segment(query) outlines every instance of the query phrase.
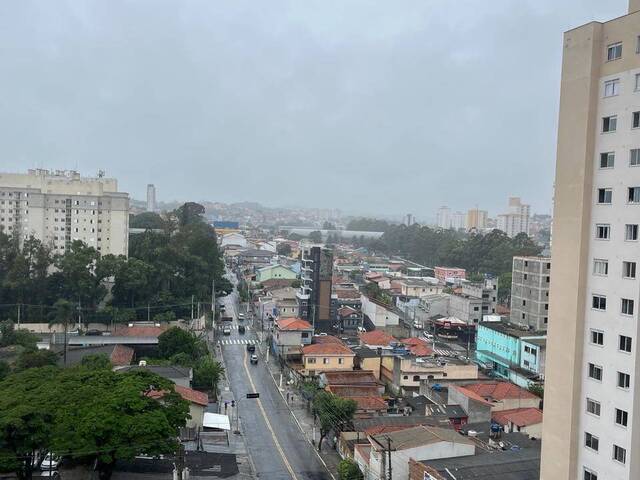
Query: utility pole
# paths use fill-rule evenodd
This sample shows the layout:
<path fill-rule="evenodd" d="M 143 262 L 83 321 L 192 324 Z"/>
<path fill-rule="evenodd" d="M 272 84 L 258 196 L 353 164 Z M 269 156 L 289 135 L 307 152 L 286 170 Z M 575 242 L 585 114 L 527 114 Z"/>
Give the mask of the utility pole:
<path fill-rule="evenodd" d="M 191 319 L 193 323 L 194 315 L 194 295 L 192 295 L 191 302 Z"/>
<path fill-rule="evenodd" d="M 177 475 L 177 480 L 183 480 L 183 473 L 185 465 L 184 450 L 184 446 L 180 442 L 178 449 L 176 459 L 176 466 L 175 464 Z"/>
<path fill-rule="evenodd" d="M 392 475 L 391 454 L 391 441 L 390 437 L 387 436 L 387 443 L 388 463 L 388 480 L 392 480 Z"/>
<path fill-rule="evenodd" d="M 150 305 L 148 302 L 147 311 L 147 320 L 149 323 L 150 319 Z"/>
<path fill-rule="evenodd" d="M 17 326 L 18 330 L 20 328 L 21 314 L 21 304 L 18 304 L 17 309 Z"/>

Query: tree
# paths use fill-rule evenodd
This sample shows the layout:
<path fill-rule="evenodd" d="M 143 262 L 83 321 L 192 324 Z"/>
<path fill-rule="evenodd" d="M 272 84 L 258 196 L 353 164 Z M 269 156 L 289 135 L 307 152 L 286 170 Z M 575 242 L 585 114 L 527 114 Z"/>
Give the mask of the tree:
<path fill-rule="evenodd" d="M 311 232 L 310 232 L 308 236 L 309 240 L 314 243 L 322 243 L 322 234 L 320 231 L 316 230 Z"/>
<path fill-rule="evenodd" d="M 0 347 L 12 345 L 19 345 L 28 350 L 35 350 L 37 347 L 37 342 L 40 340 L 38 336 L 24 329 L 15 330 L 15 325 L 11 320 L 7 320 L 0 323 Z"/>
<path fill-rule="evenodd" d="M 57 324 L 64 326 L 64 340 L 63 363 L 66 367 L 67 353 L 67 337 L 68 325 L 72 317 L 73 308 L 70 302 L 60 298 L 54 305 L 54 309 L 51 315 L 49 322 L 50 326 Z"/>
<path fill-rule="evenodd" d="M 303 236 L 300 235 L 296 233 L 290 233 L 287 238 L 290 240 L 295 241 L 299 241 L 303 239 Z"/>
<path fill-rule="evenodd" d="M 58 359 L 59 359 L 58 354 L 50 350 L 38 350 L 34 351 L 25 351 L 21 352 L 16 361 L 15 368 L 19 371 L 34 368 L 57 365 Z"/>
<path fill-rule="evenodd" d="M 357 218 L 349 221 L 346 227 L 346 230 L 357 231 L 370 231 L 385 232 L 393 225 L 384 220 L 369 218 Z"/>
<path fill-rule="evenodd" d="M 336 228 L 334 224 L 330 222 L 326 221 L 324 223 L 323 221 L 322 228 L 324 230 L 335 230 Z"/>
<path fill-rule="evenodd" d="M 158 229 L 165 230 L 167 227 L 167 223 L 158 213 L 152 212 L 144 212 L 137 215 L 131 217 L 129 224 L 130 228 L 154 229 Z"/>
<path fill-rule="evenodd" d="M 189 405 L 176 393 L 172 382 L 145 371 L 119 373 L 106 369 L 91 370 L 83 368 L 75 368 L 60 371 L 50 394 L 60 402 L 54 409 L 53 427 L 51 434 L 51 451 L 56 452 L 68 452 L 69 457 L 80 460 L 95 460 L 100 479 L 109 480 L 116 460 L 130 460 L 141 454 L 152 456 L 175 453 L 178 446 L 178 428 L 185 425 Z"/>
<path fill-rule="evenodd" d="M 206 346 L 192 333 L 177 327 L 171 327 L 158 337 L 158 349 L 161 356 L 167 359 L 177 354 L 183 353 L 194 359 L 198 357 L 204 350 L 206 353 Z"/>
<path fill-rule="evenodd" d="M 93 370 L 106 369 L 111 369 L 112 365 L 109 357 L 105 354 L 91 354 L 83 357 L 81 361 L 81 365 L 86 368 Z"/>
<path fill-rule="evenodd" d="M 0 361 L 0 382 L 6 378 L 9 374 L 11 370 L 11 369 L 8 363 L 4 361 Z"/>
<path fill-rule="evenodd" d="M 511 292 L 512 278 L 512 272 L 505 272 L 500 274 L 498 278 L 498 300 L 503 303 L 508 303 L 510 299 Z"/>
<path fill-rule="evenodd" d="M 528 388 L 529 391 L 540 398 L 544 398 L 544 385 L 542 384 L 530 384 Z"/>
<path fill-rule="evenodd" d="M 364 477 L 357 464 L 351 459 L 348 458 L 343 460 L 339 463 L 337 468 L 339 476 L 339 480 L 362 480 Z"/>
<path fill-rule="evenodd" d="M 355 400 L 345 399 L 325 391 L 320 391 L 315 396 L 313 402 L 313 412 L 314 418 L 318 421 L 320 428 L 320 437 L 318 443 L 318 451 L 321 452 L 322 443 L 327 434 L 333 430 L 337 434 L 352 426 L 353 417 L 357 408 Z"/>
<path fill-rule="evenodd" d="M 201 389 L 205 389 L 210 391 L 217 397 L 218 384 L 225 375 L 224 368 L 221 363 L 216 361 L 209 355 L 205 357 L 201 358 L 194 368 L 193 373 L 193 382 L 194 388 Z"/>
<path fill-rule="evenodd" d="M 287 243 L 278 243 L 276 250 L 278 255 L 286 256 L 290 256 L 292 252 L 292 250 L 291 246 Z"/>

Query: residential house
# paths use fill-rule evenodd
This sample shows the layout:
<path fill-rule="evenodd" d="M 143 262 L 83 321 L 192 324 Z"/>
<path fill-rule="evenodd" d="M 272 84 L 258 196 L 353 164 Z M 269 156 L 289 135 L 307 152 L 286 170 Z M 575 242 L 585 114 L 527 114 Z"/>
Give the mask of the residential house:
<path fill-rule="evenodd" d="M 336 343 L 318 343 L 307 345 L 302 348 L 302 358 L 304 370 L 303 375 L 314 376 L 321 372 L 331 370 L 353 370 L 355 354 L 349 348 L 342 344 Z"/>
<path fill-rule="evenodd" d="M 373 387 L 378 388 L 379 395 L 384 392 L 384 385 L 381 384 L 371 371 L 361 370 L 340 370 L 336 371 L 325 371 L 320 373 L 318 377 L 318 385 L 323 388 L 334 387 Z"/>
<path fill-rule="evenodd" d="M 541 441 L 532 440 L 522 433 L 502 433 L 499 438 L 490 438 L 488 424 L 482 424 L 474 427 L 479 429 L 475 434 L 475 441 L 484 448 L 477 448 L 475 455 L 446 458 L 435 460 L 417 459 L 413 458 L 409 460 L 409 480 L 538 480 L 540 476 Z M 499 447 L 501 441 L 503 448 Z"/>
<path fill-rule="evenodd" d="M 130 365 L 134 357 L 134 349 L 120 344 L 113 345 L 93 346 L 88 347 L 68 348 L 66 356 L 66 366 L 73 366 L 81 363 L 83 359 L 88 355 L 105 355 L 109 360 L 113 367 L 121 367 Z M 64 366 L 64 360 L 61 356 L 58 360 L 58 365 Z"/>
<path fill-rule="evenodd" d="M 224 250 L 235 249 L 233 250 L 241 249 L 245 249 L 249 246 L 247 240 L 241 233 L 229 233 L 222 236 L 220 243 L 222 249 Z"/>
<path fill-rule="evenodd" d="M 461 268 L 444 267 L 440 266 L 436 266 L 434 269 L 434 275 L 440 282 L 445 283 L 458 283 L 466 278 L 466 270 Z"/>
<path fill-rule="evenodd" d="M 398 343 L 397 339 L 388 333 L 382 330 L 375 330 L 367 332 L 363 332 L 358 335 L 359 336 L 360 344 L 374 350 L 380 349 L 383 350 L 391 350 L 393 344 Z"/>
<path fill-rule="evenodd" d="M 297 310 L 296 289 L 292 287 L 288 286 L 287 287 L 279 288 L 268 291 L 266 295 L 260 296 L 258 299 L 257 312 L 258 318 L 265 321 L 275 318 L 286 318 L 297 317 Z M 265 323 L 265 329 L 269 324 Z"/>
<path fill-rule="evenodd" d="M 274 279 L 293 280 L 297 279 L 297 274 L 291 269 L 282 265 L 270 265 L 258 269 L 256 272 L 256 282 L 261 283 L 265 281 Z"/>
<path fill-rule="evenodd" d="M 189 410 L 190 418 L 187 419 L 186 424 L 186 428 L 202 429 L 205 410 L 208 405 L 208 394 L 180 385 L 175 385 L 175 391 L 185 400 L 189 403 Z M 155 390 L 146 394 L 150 397 L 155 398 L 162 398 L 166 392 Z"/>
<path fill-rule="evenodd" d="M 148 365 L 143 360 L 137 365 L 133 365 L 118 367 L 114 368 L 114 371 L 120 372 L 139 371 L 147 371 L 169 380 L 181 387 L 190 388 L 193 377 L 193 372 L 191 368 L 170 365 L 166 366 L 156 365 Z"/>
<path fill-rule="evenodd" d="M 257 269 L 270 264 L 275 255 L 276 254 L 267 250 L 250 249 L 246 249 L 239 252 L 236 258 L 237 258 L 239 264 L 245 267 Z"/>
<path fill-rule="evenodd" d="M 344 306 L 339 308 L 337 312 L 337 318 L 339 327 L 341 332 L 348 331 L 356 331 L 362 324 L 362 312 L 353 308 L 349 306 Z"/>
<path fill-rule="evenodd" d="M 352 351 L 355 353 L 354 366 L 355 370 L 367 370 L 373 372 L 374 376 L 378 379 L 380 378 L 381 358 L 381 353 L 376 349 L 372 349 L 367 346 L 360 345 L 351 347 Z"/>
<path fill-rule="evenodd" d="M 408 278 L 404 278 L 391 281 L 392 286 L 397 286 L 399 289 L 399 293 L 403 296 L 421 298 L 430 295 L 438 294 L 442 293 L 444 286 L 438 283 L 434 284 L 422 279 Z"/>
<path fill-rule="evenodd" d="M 311 324 L 305 320 L 294 317 L 289 318 L 280 318 L 276 320 L 273 335 L 273 349 L 276 354 L 285 360 L 291 357 L 301 358 L 302 354 L 302 346 L 311 344 L 314 330 Z"/>
<path fill-rule="evenodd" d="M 370 455 L 363 471 L 365 480 L 378 480 L 385 477 L 390 469 L 393 473 L 394 478 L 405 479 L 409 477 L 409 459 L 416 458 L 427 460 L 475 455 L 475 443 L 470 439 L 459 434 L 453 429 L 425 426 L 416 427 L 375 435 L 368 436 L 370 447 Z M 389 469 L 389 457 L 391 465 Z"/>
<path fill-rule="evenodd" d="M 366 418 L 386 414 L 389 406 L 380 393 L 380 388 L 377 386 L 339 386 L 331 385 L 326 387 L 326 390 L 342 398 L 355 401 L 357 405 L 357 409 L 355 413 L 355 418 Z"/>
<path fill-rule="evenodd" d="M 543 414 L 540 409 L 531 407 L 519 408 L 514 409 L 497 411 L 492 413 L 492 421 L 503 426 L 505 432 L 513 432 L 515 431 L 523 433 L 535 438 L 541 438 L 542 434 L 542 424 Z"/>
<path fill-rule="evenodd" d="M 491 417 L 478 420 L 477 416 L 473 415 L 475 406 L 478 415 L 486 417 L 486 407 L 488 406 L 491 414 L 499 411 L 526 408 L 539 408 L 541 399 L 527 390 L 508 382 L 496 382 L 492 383 L 478 383 L 463 385 L 450 385 L 448 392 L 448 403 L 461 405 L 469 415 L 469 419 L 472 424 L 478 421 L 489 421 Z"/>
<path fill-rule="evenodd" d="M 404 335 L 405 329 L 400 320 L 404 317 L 403 312 L 393 305 L 388 305 L 362 294 L 361 297 L 362 311 L 367 329 L 383 329 L 393 335 Z"/>

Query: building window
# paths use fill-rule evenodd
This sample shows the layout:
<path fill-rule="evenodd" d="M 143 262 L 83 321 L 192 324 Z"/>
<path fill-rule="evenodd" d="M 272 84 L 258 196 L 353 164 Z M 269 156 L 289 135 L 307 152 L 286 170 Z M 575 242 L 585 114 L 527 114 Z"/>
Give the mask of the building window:
<path fill-rule="evenodd" d="M 602 188 L 598 189 L 598 203 L 601 204 L 611 204 L 612 200 L 612 189 L 610 188 Z"/>
<path fill-rule="evenodd" d="M 602 311 L 606 310 L 606 297 L 601 295 L 593 295 L 592 298 L 592 308 L 598 310 L 602 310 Z"/>
<path fill-rule="evenodd" d="M 603 169 L 608 168 L 612 168 L 614 167 L 615 159 L 615 153 L 613 152 L 605 152 L 600 154 L 600 168 Z"/>
<path fill-rule="evenodd" d="M 344 364 L 344 358 L 338 358 L 338 364 Z"/>
<path fill-rule="evenodd" d="M 600 416 L 600 412 L 601 408 L 600 402 L 594 400 L 589 398 L 587 398 L 587 404 L 586 408 L 587 412 L 597 416 Z"/>
<path fill-rule="evenodd" d="M 311 364 L 315 364 L 316 362 L 316 358 L 312 357 L 307 359 L 307 363 Z"/>
<path fill-rule="evenodd" d="M 329 358 L 323 358 L 323 364 L 329 364 Z"/>
<path fill-rule="evenodd" d="M 628 389 L 630 388 L 630 375 L 622 372 L 618 372 L 617 385 L 619 388 Z"/>
<path fill-rule="evenodd" d="M 630 150 L 630 166 L 636 166 L 640 165 L 640 149 L 636 148 Z"/>
<path fill-rule="evenodd" d="M 640 74 L 635 74 L 635 91 L 636 91 L 640 90 Z"/>
<path fill-rule="evenodd" d="M 589 362 L 588 367 L 588 374 L 590 378 L 600 381 L 602 380 L 602 376 L 603 372 L 602 367 Z"/>
<path fill-rule="evenodd" d="M 418 375 L 414 375 L 413 377 L 413 381 L 416 382 L 416 381 L 420 381 L 420 376 Z"/>
<path fill-rule="evenodd" d="M 632 128 L 639 128 L 640 126 L 640 111 L 638 111 L 632 113 Z"/>
<path fill-rule="evenodd" d="M 608 97 L 615 96 L 619 94 L 619 86 L 620 82 L 619 79 L 613 79 L 604 82 L 604 97 Z"/>
<path fill-rule="evenodd" d="M 640 187 L 629 187 L 628 190 L 628 202 L 631 203 L 640 203 Z"/>
<path fill-rule="evenodd" d="M 626 427 L 628 422 L 628 412 L 625 411 L 617 408 L 615 410 L 615 423 L 618 425 Z"/>
<path fill-rule="evenodd" d="M 594 263 L 593 272 L 595 275 L 599 275 L 604 276 L 608 275 L 608 260 L 604 259 L 594 259 Z"/>
<path fill-rule="evenodd" d="M 614 116 L 603 117 L 602 120 L 602 132 L 605 133 L 615 132 L 617 127 L 617 116 L 613 115 Z"/>
<path fill-rule="evenodd" d="M 591 343 L 595 345 L 599 345 L 602 346 L 604 342 L 604 333 L 601 331 L 591 329 Z"/>
<path fill-rule="evenodd" d="M 604 240 L 608 240 L 610 237 L 610 225 L 608 224 L 597 224 L 596 227 L 596 238 L 599 239 Z"/>
<path fill-rule="evenodd" d="M 623 261 L 623 277 L 626 278 L 635 279 L 636 277 L 636 262 Z"/>
<path fill-rule="evenodd" d="M 621 335 L 619 335 L 619 350 L 621 351 L 630 353 L 632 348 L 632 338 L 627 336 Z"/>
<path fill-rule="evenodd" d="M 584 471 L 583 480 L 598 480 L 597 473 L 589 469 L 585 468 L 584 467 Z"/>
<path fill-rule="evenodd" d="M 611 61 L 616 60 L 621 58 L 622 52 L 622 42 L 618 42 L 613 44 L 612 44 L 607 47 L 607 61 Z"/>
<path fill-rule="evenodd" d="M 598 451 L 599 445 L 599 441 L 598 437 L 595 436 L 588 432 L 585 432 L 585 446 L 593 450 Z"/>
<path fill-rule="evenodd" d="M 624 449 L 624 448 L 614 444 L 613 449 L 613 459 L 623 464 L 627 463 L 626 462 L 626 449 Z"/>
<path fill-rule="evenodd" d="M 622 299 L 621 300 L 621 313 L 624 315 L 633 315 L 634 311 L 634 300 L 630 299 L 626 299 L 624 298 Z"/>
<path fill-rule="evenodd" d="M 637 241 L 638 239 L 638 224 L 626 224 L 625 227 L 625 240 L 628 241 Z"/>

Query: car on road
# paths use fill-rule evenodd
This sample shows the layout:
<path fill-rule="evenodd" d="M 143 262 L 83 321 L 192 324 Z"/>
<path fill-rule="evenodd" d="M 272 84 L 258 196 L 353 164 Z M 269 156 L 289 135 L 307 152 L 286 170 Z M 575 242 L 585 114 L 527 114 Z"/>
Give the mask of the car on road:
<path fill-rule="evenodd" d="M 246 346 L 248 352 L 255 352 L 256 348 L 254 344 L 247 344 L 247 348 Z"/>
<path fill-rule="evenodd" d="M 41 469 L 49 471 L 50 470 L 54 470 L 57 468 L 59 461 L 59 457 L 56 456 L 49 452 L 44 457 L 40 466 Z"/>
<path fill-rule="evenodd" d="M 422 322 L 416 321 L 413 322 L 413 327 L 417 329 L 423 329 L 423 325 Z"/>
<path fill-rule="evenodd" d="M 243 313 L 238 313 L 237 319 L 239 320 L 237 321 L 243 321 L 245 318 L 245 314 Z"/>
<path fill-rule="evenodd" d="M 226 335 L 231 335 L 231 329 L 229 327 L 225 327 L 223 330 L 223 334 Z"/>
<path fill-rule="evenodd" d="M 424 333 L 423 331 L 423 336 L 428 339 L 432 339 L 434 338 L 433 334 L 429 333 L 425 331 Z"/>
<path fill-rule="evenodd" d="M 245 330 L 246 330 L 244 325 L 240 325 L 238 328 L 239 335 L 240 334 L 245 334 Z"/>
<path fill-rule="evenodd" d="M 258 362 L 258 356 L 256 354 L 252 354 L 250 358 L 250 363 L 253 364 L 257 364 Z"/>
<path fill-rule="evenodd" d="M 219 310 L 222 314 L 223 313 L 226 311 L 226 308 L 224 304 L 220 304 L 219 306 Z"/>

